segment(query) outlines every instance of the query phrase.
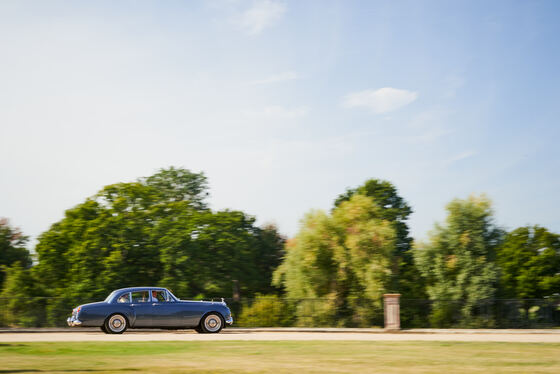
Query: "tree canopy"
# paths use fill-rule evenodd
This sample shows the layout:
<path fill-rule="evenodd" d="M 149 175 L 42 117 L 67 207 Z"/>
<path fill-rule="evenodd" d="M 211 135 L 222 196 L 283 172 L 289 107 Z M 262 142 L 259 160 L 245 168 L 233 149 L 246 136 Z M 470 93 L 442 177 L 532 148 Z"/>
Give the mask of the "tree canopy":
<path fill-rule="evenodd" d="M 376 179 L 369 179 L 362 185 L 356 188 L 348 188 L 345 193 L 338 196 L 334 203 L 335 207 L 339 206 L 342 202 L 347 201 L 353 196 L 357 194 L 367 196 L 373 199 L 376 204 L 380 209 L 379 212 L 380 218 L 391 222 L 395 229 L 396 234 L 395 249 L 395 254 L 408 253 L 413 239 L 409 235 L 409 230 L 406 222 L 409 216 L 412 212 L 412 208 L 408 204 L 399 194 L 395 186 L 391 183 L 387 181 Z"/>
<path fill-rule="evenodd" d="M 323 318 L 333 317 L 339 324 L 347 325 L 371 323 L 371 315 L 379 312 L 382 295 L 386 290 L 391 277 L 391 264 L 396 234 L 391 222 L 382 219 L 380 209 L 370 197 L 358 194 L 336 206 L 330 215 L 320 211 L 312 211 L 306 215 L 296 236 L 287 242 L 284 262 L 275 273 L 275 285 L 284 285 L 288 298 L 322 298 L 329 301 L 322 311 L 315 309 L 314 317 L 319 324 Z M 306 314 L 304 310 L 298 310 L 302 317 Z M 356 316 L 363 317 L 363 321 L 356 321 Z"/>
<path fill-rule="evenodd" d="M 0 287 L 3 284 L 5 276 L 5 267 L 10 266 L 18 262 L 20 266 L 26 268 L 30 267 L 32 263 L 31 256 L 26 247 L 28 241 L 28 237 L 24 235 L 19 229 L 10 226 L 9 221 L 4 218 L 0 218 Z"/>
<path fill-rule="evenodd" d="M 503 244 L 497 252 L 497 261 L 501 270 L 500 284 L 504 297 L 513 298 L 538 298 L 560 294 L 560 235 L 550 233 L 547 229 L 537 226 L 527 226 L 518 228 L 507 234 Z"/>
<path fill-rule="evenodd" d="M 360 195 L 371 197 L 378 208 L 379 218 L 385 220 L 391 224 L 396 234 L 393 250 L 391 279 L 387 286 L 387 291 L 400 293 L 403 299 L 422 299 L 427 297 L 423 279 L 415 265 L 412 249 L 412 239 L 409 235 L 409 230 L 407 222 L 412 210 L 408 203 L 399 195 L 395 186 L 387 181 L 376 179 L 370 179 L 357 188 L 349 189 L 335 200 L 335 207 L 348 200 L 353 196 Z M 412 305 L 404 304 L 402 310 L 402 321 L 405 325 L 419 315 L 417 308 Z"/>
<path fill-rule="evenodd" d="M 42 326 L 45 322 L 45 313 L 47 301 L 44 297 L 46 285 L 37 279 L 33 268 L 30 269 L 22 267 L 19 261 L 13 264 L 9 267 L 5 267 L 6 275 L 2 290 L 0 294 L 3 303 L 2 308 L 3 313 L 0 316 L 0 325 Z"/>
<path fill-rule="evenodd" d="M 427 289 L 430 299 L 435 301 L 433 321 L 436 325 L 444 325 L 450 323 L 455 316 L 456 308 L 461 308 L 461 317 L 466 321 L 475 317 L 472 310 L 478 301 L 493 298 L 496 292 L 498 277 L 498 269 L 495 263 L 495 254 L 503 234 L 501 230 L 494 225 L 491 203 L 485 196 L 471 196 L 464 200 L 456 199 L 447 205 L 448 215 L 444 225 L 437 224 L 430 234 L 428 241 L 418 243 L 415 252 L 417 265 L 427 282 Z"/>
<path fill-rule="evenodd" d="M 226 297 L 231 295 L 233 279 L 238 281 L 242 293 L 249 296 L 256 292 L 266 292 L 274 289 L 270 286 L 272 270 L 278 265 L 284 241 L 274 227 L 259 228 L 255 224 L 255 219 L 242 212 L 229 210 L 213 212 L 206 206 L 207 183 L 204 175 L 183 169 L 169 168 L 135 182 L 110 185 L 82 203 L 66 211 L 65 217 L 40 236 L 36 249 L 39 261 L 37 271 L 43 281 L 50 285 L 50 295 L 65 294 L 73 302 L 102 298 L 112 289 L 135 285 L 156 285 L 169 286 L 179 297 Z"/>

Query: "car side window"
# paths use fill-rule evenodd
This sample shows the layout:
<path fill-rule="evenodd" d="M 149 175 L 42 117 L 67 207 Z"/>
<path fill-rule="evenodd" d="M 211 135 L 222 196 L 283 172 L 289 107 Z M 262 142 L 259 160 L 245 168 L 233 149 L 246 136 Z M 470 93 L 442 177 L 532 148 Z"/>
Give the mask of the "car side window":
<path fill-rule="evenodd" d="M 164 290 L 156 290 L 152 291 L 152 301 L 155 302 L 168 302 L 169 300 L 169 296 L 168 296 L 166 291 Z"/>
<path fill-rule="evenodd" d="M 119 296 L 118 300 L 117 298 L 117 303 L 130 303 L 130 293 L 127 292 Z"/>
<path fill-rule="evenodd" d="M 132 303 L 138 303 L 149 302 L 149 295 L 148 291 L 138 291 L 134 292 L 131 292 L 132 299 Z"/>

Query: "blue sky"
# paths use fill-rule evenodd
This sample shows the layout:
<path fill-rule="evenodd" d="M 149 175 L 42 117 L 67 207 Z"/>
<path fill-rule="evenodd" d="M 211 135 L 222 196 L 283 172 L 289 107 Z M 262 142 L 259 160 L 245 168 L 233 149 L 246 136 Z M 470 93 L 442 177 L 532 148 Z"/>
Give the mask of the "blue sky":
<path fill-rule="evenodd" d="M 239 209 L 257 217 L 259 223 L 274 222 L 285 235 L 295 235 L 300 218 L 310 209 L 329 209 L 337 195 L 373 177 L 392 181 L 415 211 L 410 220 L 413 237 L 424 238 L 435 222 L 445 219 L 445 206 L 451 199 L 485 192 L 494 202 L 497 223 L 508 229 L 535 223 L 560 233 L 560 151 L 557 146 L 560 135 L 560 45 L 559 2 L 555 1 L 207 1 L 32 2 L 0 1 L 0 213 L 31 236 L 36 236 L 62 217 L 64 212 L 108 184 L 135 179 L 172 165 L 207 173 L 213 209 Z"/>

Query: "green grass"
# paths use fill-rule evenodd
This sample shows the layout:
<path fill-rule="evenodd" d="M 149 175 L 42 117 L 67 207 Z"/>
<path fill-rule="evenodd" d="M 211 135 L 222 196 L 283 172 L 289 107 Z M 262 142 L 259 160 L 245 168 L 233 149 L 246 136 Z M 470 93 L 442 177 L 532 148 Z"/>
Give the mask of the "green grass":
<path fill-rule="evenodd" d="M 211 341 L 205 342 L 154 342 L 12 343 L 0 343 L 0 373 L 179 373 L 346 373 L 510 373 L 560 373 L 560 344 L 530 343 L 419 342 L 297 341 L 262 342 Z"/>

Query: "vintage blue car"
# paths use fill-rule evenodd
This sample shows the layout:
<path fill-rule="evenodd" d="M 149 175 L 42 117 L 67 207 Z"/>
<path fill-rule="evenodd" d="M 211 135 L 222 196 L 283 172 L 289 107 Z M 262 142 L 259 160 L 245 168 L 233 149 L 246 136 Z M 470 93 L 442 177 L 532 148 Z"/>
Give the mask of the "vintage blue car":
<path fill-rule="evenodd" d="M 167 289 L 158 287 L 134 287 L 115 290 L 103 301 L 81 305 L 73 309 L 72 316 L 66 320 L 69 326 L 99 327 L 107 334 L 121 334 L 128 328 L 147 328 L 178 329 L 191 328 L 200 333 L 219 333 L 226 325 L 231 325 L 233 321 L 230 310 L 224 301 L 219 302 L 207 301 L 193 301 L 181 300 L 176 297 Z"/>

